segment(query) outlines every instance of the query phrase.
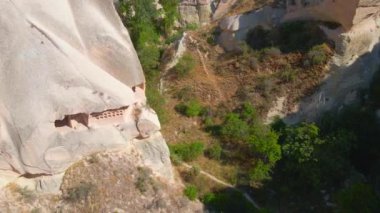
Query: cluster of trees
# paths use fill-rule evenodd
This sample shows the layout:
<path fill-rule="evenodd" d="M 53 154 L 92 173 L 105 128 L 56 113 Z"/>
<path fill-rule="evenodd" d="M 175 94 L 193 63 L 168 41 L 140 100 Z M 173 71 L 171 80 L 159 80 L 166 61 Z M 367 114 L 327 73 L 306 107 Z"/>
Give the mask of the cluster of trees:
<path fill-rule="evenodd" d="M 245 103 L 234 112 L 228 113 L 225 117 L 223 122 L 212 129 L 217 130 L 213 132 L 220 140 L 223 148 L 230 153 L 229 156 L 225 156 L 225 160 L 238 164 L 241 168 L 242 174 L 239 182 L 243 184 L 247 178 L 248 179 L 248 183 L 253 186 L 264 180 L 270 179 L 270 174 L 277 161 L 281 159 L 281 148 L 278 142 L 279 135 L 268 126 L 263 124 L 257 115 L 256 111 L 250 103 Z"/>
<path fill-rule="evenodd" d="M 278 163 L 274 171 L 272 182 L 268 184 L 268 188 L 275 189 L 280 193 L 278 199 L 287 202 L 292 202 L 306 196 L 310 199 L 303 200 L 304 206 L 297 202 L 297 211 L 306 210 L 312 205 L 316 205 L 319 199 L 321 209 L 326 208 L 324 196 L 329 195 L 328 202 L 335 203 L 337 212 L 377 212 L 380 208 L 379 189 L 377 185 L 380 175 L 380 145 L 379 141 L 380 135 L 380 124 L 376 112 L 378 105 L 378 97 L 379 72 L 375 77 L 369 91 L 363 93 L 364 98 L 360 104 L 349 107 L 339 112 L 327 113 L 316 123 L 304 123 L 288 126 L 281 122 L 274 123 L 273 127 L 280 136 L 279 141 L 282 147 L 282 158 Z M 325 192 L 323 196 L 320 191 Z"/>

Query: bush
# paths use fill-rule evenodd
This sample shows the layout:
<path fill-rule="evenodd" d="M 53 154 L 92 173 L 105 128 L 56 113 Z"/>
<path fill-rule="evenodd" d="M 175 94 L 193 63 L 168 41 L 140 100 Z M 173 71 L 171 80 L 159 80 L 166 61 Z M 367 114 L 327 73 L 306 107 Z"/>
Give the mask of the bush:
<path fill-rule="evenodd" d="M 272 48 L 266 48 L 262 50 L 262 51 L 265 56 L 272 57 L 277 57 L 281 56 L 282 53 L 281 50 L 275 47 L 270 47 Z"/>
<path fill-rule="evenodd" d="M 199 25 L 198 27 L 198 24 L 194 23 L 190 23 L 188 24 L 187 24 L 185 28 L 187 30 L 191 30 L 189 31 L 194 30 L 198 29 Z"/>
<path fill-rule="evenodd" d="M 178 77 L 182 77 L 181 78 L 186 76 L 195 68 L 196 64 L 196 63 L 192 55 L 188 54 L 184 54 L 179 60 L 178 62 L 173 69 L 173 70 Z"/>
<path fill-rule="evenodd" d="M 270 165 L 264 163 L 263 161 L 259 160 L 256 164 L 254 168 L 251 169 L 249 175 L 251 183 L 251 185 L 255 185 L 255 183 L 261 181 L 265 180 L 270 179 L 270 175 L 271 167 Z"/>
<path fill-rule="evenodd" d="M 188 143 L 183 143 L 171 145 L 169 145 L 169 147 L 171 155 L 173 155 L 177 156 L 180 160 L 187 161 L 192 161 L 194 160 L 204 153 L 204 145 L 203 143 L 199 141 L 194 141 L 196 142 Z"/>
<path fill-rule="evenodd" d="M 193 165 L 189 171 L 185 173 L 184 178 L 186 182 L 192 182 L 194 181 L 196 177 L 198 177 L 201 171 L 200 167 L 196 165 L 194 167 Z"/>
<path fill-rule="evenodd" d="M 206 152 L 208 157 L 212 159 L 219 160 L 221 157 L 222 151 L 222 147 L 218 144 L 220 143 L 216 143 L 216 144 L 211 146 Z"/>
<path fill-rule="evenodd" d="M 94 189 L 94 185 L 90 183 L 82 182 L 80 184 L 72 188 L 68 189 L 66 200 L 73 202 L 76 202 L 81 201 L 87 198 L 92 190 Z"/>
<path fill-rule="evenodd" d="M 188 117 L 195 117 L 201 115 L 203 108 L 201 104 L 196 100 L 192 100 L 186 103 L 181 103 L 179 104 L 175 107 L 176 111 Z"/>
<path fill-rule="evenodd" d="M 192 87 L 188 86 L 187 86 L 183 88 L 181 88 L 177 93 L 176 91 L 175 98 L 177 98 L 179 100 L 184 101 L 188 101 L 192 100 L 192 99 L 194 96 Z"/>
<path fill-rule="evenodd" d="M 197 199 L 198 195 L 198 189 L 193 185 L 188 185 L 184 190 L 184 195 L 188 198 L 193 201 L 196 199 Z"/>
<path fill-rule="evenodd" d="M 135 184 L 136 188 L 142 193 L 145 193 L 148 189 L 149 184 L 153 183 L 152 182 L 152 180 L 150 176 L 151 172 L 150 170 L 146 168 L 138 167 L 138 176 L 137 180 Z"/>
<path fill-rule="evenodd" d="M 280 77 L 283 82 L 294 82 L 296 78 L 297 72 L 297 70 L 293 69 L 291 65 L 287 64 L 280 72 Z"/>
<path fill-rule="evenodd" d="M 249 127 L 247 123 L 243 120 L 242 120 L 238 114 L 234 113 L 228 113 L 222 125 L 220 133 L 221 133 L 221 136 L 224 141 L 237 142 L 242 142 L 246 140 L 249 136 Z"/>
<path fill-rule="evenodd" d="M 312 48 L 311 49 L 307 54 L 307 57 L 311 65 L 319 65 L 323 64 L 327 62 L 328 58 L 329 47 L 325 44 L 321 44 L 323 45 L 317 45 Z"/>

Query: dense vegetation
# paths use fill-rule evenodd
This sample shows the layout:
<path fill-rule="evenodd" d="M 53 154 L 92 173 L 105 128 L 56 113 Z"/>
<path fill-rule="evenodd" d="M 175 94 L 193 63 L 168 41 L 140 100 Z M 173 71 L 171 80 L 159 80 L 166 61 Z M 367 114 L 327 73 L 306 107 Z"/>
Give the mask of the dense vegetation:
<path fill-rule="evenodd" d="M 158 87 L 159 83 L 160 73 L 159 67 L 161 57 L 165 42 L 165 39 L 169 39 L 174 27 L 175 22 L 178 18 L 178 1 L 174 0 L 159 0 L 164 9 L 158 11 L 154 0 L 122 0 L 118 9 L 124 23 L 128 29 L 142 66 L 147 80 L 147 89 L 146 93 L 149 105 L 153 107 L 157 113 L 162 123 L 165 123 L 168 119 L 164 108 L 165 100 L 160 92 Z"/>
<path fill-rule="evenodd" d="M 276 197 L 279 204 L 294 211 L 309 211 L 311 206 L 322 211 L 332 210 L 332 206 L 326 208 L 326 203 L 333 203 L 337 205 L 335 209 L 339 212 L 375 212 L 380 209 L 380 203 L 379 196 L 375 193 L 376 185 L 380 177 L 379 163 L 380 159 L 380 127 L 376 112 L 376 88 L 380 80 L 376 76 L 369 92 L 369 99 L 364 98 L 362 103 L 347 108 L 337 113 L 328 113 L 316 123 L 303 123 L 288 127 L 279 121 L 273 126 L 280 135 L 280 143 L 282 147 L 283 157 L 276 167 L 272 182 L 267 185 L 267 189 L 274 189 L 279 193 Z M 294 206 L 288 205 L 289 202 L 296 202 Z M 367 97 L 365 92 L 362 97 Z M 297 202 L 300 198 L 303 202 Z M 301 199 L 306 196 L 308 199 Z"/>
<path fill-rule="evenodd" d="M 236 172 L 226 172 L 230 183 L 253 190 L 261 203 L 274 211 L 284 209 L 290 212 L 330 211 L 347 212 L 375 212 L 380 209 L 377 185 L 380 179 L 380 126 L 375 112 L 380 100 L 380 74 L 377 74 L 368 92 L 363 94 L 363 100 L 361 104 L 344 109 L 337 113 L 328 113 L 316 123 L 301 123 L 293 125 L 285 125 L 280 119 L 271 125 L 263 124 L 258 108 L 245 101 L 253 98 L 244 90 L 238 94 L 242 104 L 233 108 L 213 108 L 203 104 L 186 87 L 176 92 L 175 96 L 180 102 L 174 109 L 186 118 L 200 121 L 202 129 L 212 137 L 212 142 L 199 140 L 181 141 L 169 146 L 173 163 L 194 162 L 203 157 L 224 166 L 236 168 Z M 269 103 L 273 101 L 273 90 L 283 90 L 282 84 L 292 88 L 299 88 L 305 85 L 304 79 L 320 77 L 323 73 L 318 73 L 329 59 L 331 47 L 316 23 L 302 22 L 291 22 L 270 30 L 258 27 L 250 31 L 247 41 L 249 48 L 244 47 L 239 59 L 248 61 L 250 70 L 259 70 L 260 66 L 275 65 L 270 76 L 259 77 L 255 85 L 248 85 L 257 90 Z M 120 8 L 124 23 L 128 28 L 148 80 L 147 95 L 149 103 L 159 115 L 161 122 L 165 122 L 165 100 L 158 90 L 157 86 L 160 73 L 159 67 L 161 55 L 165 45 L 178 38 L 179 33 L 194 26 L 190 26 L 178 30 L 174 25 L 178 17 L 178 0 L 160 0 L 164 10 L 157 11 L 153 0 L 130 0 L 121 2 Z M 216 190 L 204 191 L 205 185 L 199 175 L 201 169 L 196 166 L 182 175 L 188 184 L 183 193 L 191 200 L 199 198 L 212 210 L 218 212 L 251 212 L 255 210 L 240 192 L 228 190 Z M 172 70 L 178 78 L 188 78 L 197 64 L 191 55 L 186 54 Z M 298 93 L 305 93 L 307 88 Z"/>

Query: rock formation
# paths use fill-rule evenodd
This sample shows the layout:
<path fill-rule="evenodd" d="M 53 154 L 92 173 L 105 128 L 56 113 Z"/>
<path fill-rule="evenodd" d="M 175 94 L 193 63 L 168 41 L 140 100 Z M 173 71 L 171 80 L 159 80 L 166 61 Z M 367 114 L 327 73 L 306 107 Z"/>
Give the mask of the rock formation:
<path fill-rule="evenodd" d="M 141 164 L 149 167 L 158 175 L 169 181 L 173 179 L 167 146 L 159 132 L 160 126 L 157 116 L 153 110 L 146 106 L 145 83 L 143 72 L 127 30 L 123 26 L 115 10 L 112 0 L 79 0 L 45 1 L 11 0 L 0 2 L 0 176 L 0 186 L 12 181 L 23 179 L 36 181 L 39 188 L 43 190 L 58 190 L 61 174 L 71 165 L 85 155 L 114 148 L 122 148 L 130 152 L 139 152 Z M 48 176 L 58 181 L 55 185 L 50 183 Z"/>
<path fill-rule="evenodd" d="M 296 122 L 302 120 L 312 120 L 318 117 L 322 113 L 333 108 L 341 107 L 342 105 L 349 104 L 358 99 L 359 89 L 368 87 L 373 74 L 378 68 L 380 61 L 379 47 L 380 23 L 380 0 L 288 0 L 281 3 L 286 7 L 265 7 L 250 13 L 228 17 L 222 20 L 219 25 L 222 30 L 219 40 L 220 45 L 228 51 L 240 50 L 239 43 L 245 40 L 249 30 L 259 25 L 268 28 L 275 26 L 284 22 L 298 20 L 312 20 L 330 22 L 336 23 L 338 27 L 334 28 L 330 28 L 321 24 L 320 27 L 331 40 L 334 41 L 336 54 L 330 64 L 330 75 L 325 80 L 319 89 L 314 95 L 303 100 L 298 107 L 295 108 L 292 115 L 287 116 L 286 120 L 290 123 Z M 288 112 L 282 112 L 279 114 L 290 113 Z"/>
<path fill-rule="evenodd" d="M 211 7 L 211 0 L 182 0 L 179 7 L 179 11 L 181 15 L 181 20 L 183 24 L 194 24 L 201 25 L 209 23 L 211 19 L 211 12 L 212 14 Z"/>

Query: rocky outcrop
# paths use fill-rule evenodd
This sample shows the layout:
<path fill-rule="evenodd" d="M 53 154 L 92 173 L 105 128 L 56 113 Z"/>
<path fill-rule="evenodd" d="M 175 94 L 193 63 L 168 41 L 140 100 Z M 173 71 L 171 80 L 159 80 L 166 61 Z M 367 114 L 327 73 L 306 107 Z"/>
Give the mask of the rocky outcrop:
<path fill-rule="evenodd" d="M 181 20 L 183 24 L 192 24 L 203 25 L 209 23 L 211 19 L 211 13 L 212 15 L 211 6 L 211 0 L 182 0 L 180 3 L 179 9 L 181 16 Z"/>
<path fill-rule="evenodd" d="M 139 213 L 154 212 L 179 212 L 183 213 L 198 212 L 203 212 L 201 203 L 189 201 L 183 194 L 181 185 L 176 184 L 172 184 L 163 178 L 157 178 L 149 168 L 144 167 L 141 158 L 141 153 L 126 149 L 109 151 L 93 154 L 84 158 L 69 168 L 65 174 L 61 186 L 62 194 L 54 196 L 34 192 L 29 189 L 21 187 L 15 184 L 11 184 L 0 190 L 0 208 L 1 212 L 116 212 L 120 213 L 129 212 Z"/>
<path fill-rule="evenodd" d="M 332 29 L 322 26 L 321 27 L 329 38 L 334 41 L 336 48 L 336 54 L 330 64 L 330 75 L 326 77 L 323 83 L 315 94 L 305 99 L 295 108 L 295 112 L 287 116 L 286 119 L 289 123 L 297 122 L 303 120 L 314 120 L 319 117 L 322 113 L 331 109 L 341 108 L 346 105 L 350 105 L 361 98 L 360 90 L 368 88 L 373 75 L 378 69 L 380 65 L 379 43 L 380 27 L 380 1 L 376 0 L 354 0 L 346 1 L 340 0 L 305 1 L 295 1 L 295 5 L 290 5 L 288 0 L 288 6 L 284 21 L 309 19 L 336 22 L 342 26 Z"/>
<path fill-rule="evenodd" d="M 143 72 L 127 30 L 123 26 L 115 10 L 112 0 L 74 1 L 65 0 L 56 2 L 40 1 L 13 0 L 0 2 L 0 177 L 0 184 L 4 185 L 11 181 L 18 181 L 27 184 L 34 182 L 37 188 L 46 191 L 58 190 L 60 177 L 70 165 L 89 154 L 114 148 L 126 148 L 142 154 L 142 165 L 150 167 L 154 173 L 169 181 L 173 179 L 167 146 L 159 133 L 160 125 L 156 113 L 146 106 L 145 83 Z"/>
<path fill-rule="evenodd" d="M 230 51 L 240 50 L 239 44 L 241 41 L 245 41 L 248 31 L 260 25 L 268 28 L 272 27 L 280 22 L 285 13 L 283 9 L 274 8 L 267 6 L 262 8 L 246 14 L 236 15 L 224 18 L 220 21 L 219 26 L 222 31 L 218 39 L 218 42 L 225 50 Z"/>

